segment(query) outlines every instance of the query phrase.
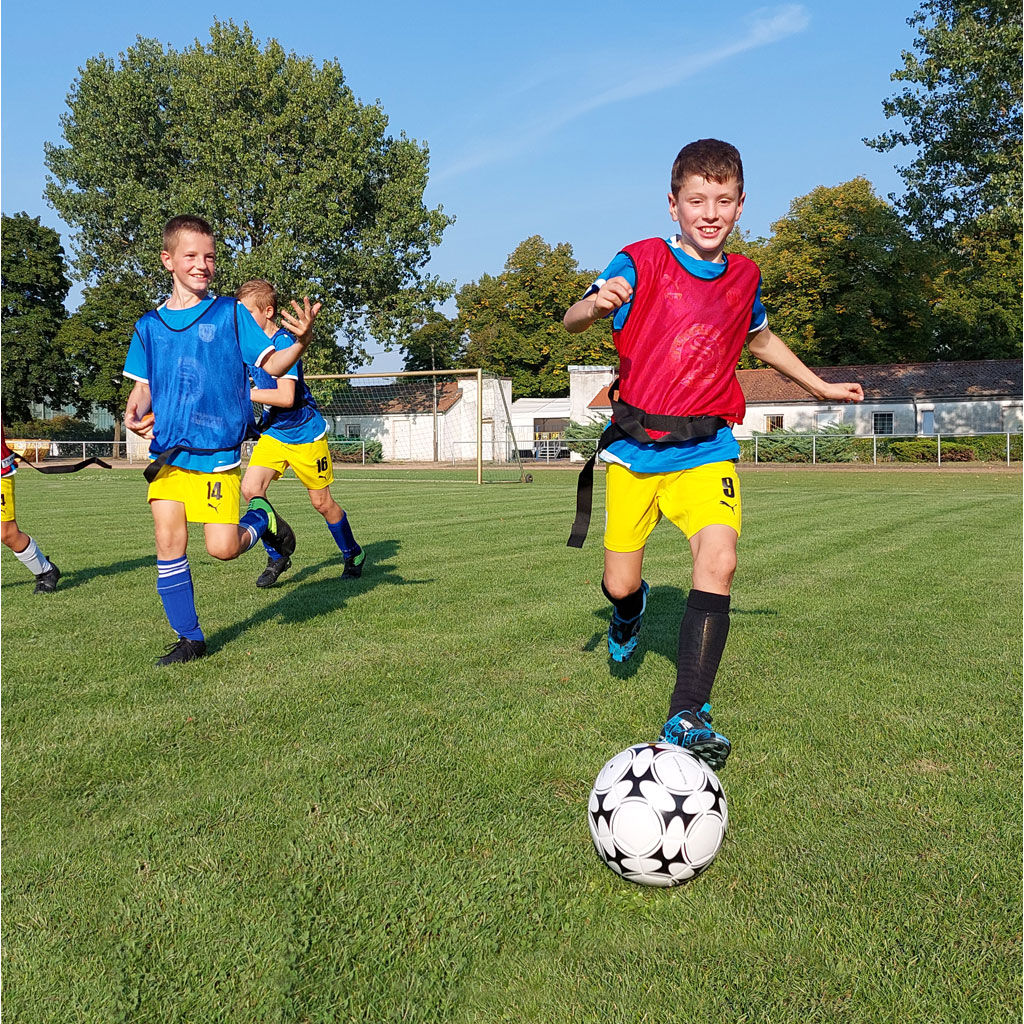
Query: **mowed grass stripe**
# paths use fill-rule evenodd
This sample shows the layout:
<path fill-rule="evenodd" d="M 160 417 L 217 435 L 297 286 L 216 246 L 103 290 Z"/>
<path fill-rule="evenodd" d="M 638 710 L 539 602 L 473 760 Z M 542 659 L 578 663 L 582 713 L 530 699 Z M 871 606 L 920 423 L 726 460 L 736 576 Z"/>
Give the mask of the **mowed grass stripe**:
<path fill-rule="evenodd" d="M 743 473 L 745 518 L 730 640 L 716 692 L 716 718 L 737 748 L 724 775 L 732 825 L 718 862 L 694 884 L 665 893 L 621 883 L 593 857 L 583 809 L 597 768 L 619 748 L 657 734 L 672 680 L 676 631 L 689 583 L 689 548 L 668 525 L 650 541 L 651 606 L 639 654 L 613 670 L 601 648 L 608 615 L 600 584 L 600 474 L 592 535 L 583 553 L 565 548 L 576 476 L 539 470 L 532 486 L 440 487 L 389 481 L 334 486 L 372 560 L 363 580 L 342 582 L 333 543 L 300 486 L 283 483 L 270 496 L 300 535 L 294 567 L 274 590 L 256 590 L 261 551 L 224 565 L 207 557 L 194 527 L 190 555 L 212 657 L 169 673 L 151 667 L 168 634 L 155 591 L 151 526 L 137 474 L 90 472 L 64 480 L 18 475 L 18 519 L 69 574 L 53 599 L 34 598 L 21 566 L 4 556 L 5 1014 L 15 1021 L 658 1021 L 699 1016 L 731 1021 L 987 1021 L 1020 1017 L 1020 547 L 1018 474 Z"/>

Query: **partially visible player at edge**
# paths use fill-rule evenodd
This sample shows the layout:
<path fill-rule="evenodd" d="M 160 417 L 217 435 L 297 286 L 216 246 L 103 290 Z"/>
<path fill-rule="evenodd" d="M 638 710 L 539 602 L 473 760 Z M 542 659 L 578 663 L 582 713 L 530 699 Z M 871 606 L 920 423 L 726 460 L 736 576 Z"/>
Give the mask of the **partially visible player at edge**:
<path fill-rule="evenodd" d="M 600 458 L 607 463 L 603 591 L 613 606 L 608 635 L 609 654 L 617 662 L 627 661 L 635 649 L 650 590 L 641 573 L 646 541 L 663 514 L 673 521 L 689 539 L 693 561 L 692 582 L 678 636 L 677 676 L 660 739 L 686 747 L 716 770 L 723 766 L 731 748 L 728 738 L 712 729 L 710 696 L 729 630 L 730 595 L 741 528 L 740 487 L 736 464 L 740 450 L 729 426 L 744 419 L 745 401 L 735 371 L 743 347 L 823 401 L 862 402 L 861 384 L 827 382 L 807 367 L 769 328 L 760 297 L 761 281 L 757 264 L 741 255 L 724 252 L 727 238 L 740 218 L 745 198 L 740 152 L 728 143 L 706 138 L 683 147 L 674 163 L 668 200 L 670 216 L 680 227 L 674 238 L 650 238 L 625 247 L 563 319 L 566 329 L 577 334 L 610 314 L 620 363 L 618 396 L 613 395 L 613 419 L 600 444 Z M 583 543 L 574 526 L 573 546 Z"/>
<path fill-rule="evenodd" d="M 207 551 L 216 559 L 232 560 L 252 547 L 264 536 L 281 552 L 291 555 L 295 542 L 292 530 L 264 498 L 253 499 L 243 517 L 239 518 L 241 443 L 254 429 L 246 364 L 262 367 L 274 375 L 287 372 L 307 347 L 320 303 L 292 303 L 294 314 L 282 311 L 282 319 L 297 340 L 278 352 L 245 308 L 233 298 L 208 295 L 215 268 L 215 242 L 210 225 L 202 218 L 186 215 L 173 218 L 165 225 L 161 261 L 172 277 L 172 292 L 166 303 L 137 321 L 123 372 L 136 382 L 126 403 L 125 427 L 151 440 L 148 499 L 154 520 L 158 575 L 157 588 L 169 622 L 178 637 L 157 665 L 185 662 L 207 655 L 206 644 L 196 611 L 191 573 L 186 553 L 189 522 L 203 523 Z M 155 420 L 144 424 L 143 416 L 152 409 Z"/>
<path fill-rule="evenodd" d="M 321 514 L 344 559 L 343 579 L 361 577 L 365 558 L 364 552 L 355 540 L 345 511 L 337 504 L 330 491 L 333 469 L 326 437 L 328 428 L 304 379 L 301 359 L 288 372 L 276 379 L 260 368 L 252 367 L 250 373 L 254 386 L 250 396 L 252 401 L 270 407 L 241 484 L 243 497 L 248 501 L 266 495 L 270 483 L 279 478 L 289 466 L 307 490 L 313 507 Z M 278 350 L 288 348 L 293 342 L 291 335 L 276 324 L 278 297 L 275 287 L 268 281 L 258 279 L 244 283 L 235 295 Z M 291 565 L 290 558 L 276 549 L 264 538 L 268 559 L 267 566 L 256 582 L 256 587 L 271 587 Z"/>
<path fill-rule="evenodd" d="M 14 476 L 17 472 L 16 457 L 7 444 L 2 425 L 0 425 L 0 454 L 2 461 L 0 476 L 0 540 L 36 578 L 34 594 L 48 594 L 54 592 L 61 574 L 59 568 L 44 555 L 33 538 L 20 529 L 16 520 Z"/>

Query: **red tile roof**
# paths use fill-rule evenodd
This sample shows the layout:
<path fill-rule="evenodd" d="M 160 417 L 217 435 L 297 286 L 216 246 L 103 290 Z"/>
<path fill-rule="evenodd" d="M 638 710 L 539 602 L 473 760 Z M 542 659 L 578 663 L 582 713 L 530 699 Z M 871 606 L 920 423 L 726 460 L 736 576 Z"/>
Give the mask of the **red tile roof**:
<path fill-rule="evenodd" d="M 1018 359 L 823 367 L 813 367 L 814 371 L 825 380 L 831 382 L 857 381 L 863 385 L 866 400 L 884 400 L 1022 397 L 1022 361 Z M 800 387 L 772 368 L 737 370 L 737 376 L 748 403 L 764 403 L 807 402 L 811 397 Z M 609 409 L 608 388 L 604 386 L 587 406 L 592 409 Z"/>
<path fill-rule="evenodd" d="M 1022 393 L 1022 361 L 1017 359 L 825 367 L 814 367 L 814 371 L 825 380 L 831 382 L 856 381 L 863 385 L 866 400 L 886 400 L 1020 397 Z M 748 403 L 806 402 L 809 396 L 804 390 L 774 369 L 737 370 L 738 378 Z"/>

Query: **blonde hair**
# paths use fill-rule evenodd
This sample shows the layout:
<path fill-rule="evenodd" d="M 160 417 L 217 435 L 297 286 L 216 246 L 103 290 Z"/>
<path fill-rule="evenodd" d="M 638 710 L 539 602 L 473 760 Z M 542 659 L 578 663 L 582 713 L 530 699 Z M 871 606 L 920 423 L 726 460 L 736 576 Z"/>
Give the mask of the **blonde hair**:
<path fill-rule="evenodd" d="M 191 231 L 214 239 L 214 233 L 209 223 L 204 219 L 195 215 L 180 215 L 170 219 L 165 225 L 163 231 L 163 249 L 167 252 L 173 252 L 179 238 L 181 234 L 187 231 Z"/>
<path fill-rule="evenodd" d="M 269 282 L 263 279 L 253 279 L 243 284 L 235 293 L 236 299 L 243 302 L 248 299 L 254 300 L 260 309 L 272 307 L 276 315 L 278 303 L 278 296 L 276 288 Z"/>

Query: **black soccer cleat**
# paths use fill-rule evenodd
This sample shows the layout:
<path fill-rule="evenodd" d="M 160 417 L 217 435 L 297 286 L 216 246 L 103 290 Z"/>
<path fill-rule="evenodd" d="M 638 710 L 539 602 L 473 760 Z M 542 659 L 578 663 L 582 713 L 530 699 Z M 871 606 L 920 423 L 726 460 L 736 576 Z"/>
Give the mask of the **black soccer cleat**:
<path fill-rule="evenodd" d="M 275 559 L 268 557 L 267 566 L 257 580 L 255 585 L 259 588 L 268 588 L 273 586 L 279 578 L 291 565 L 290 558 L 286 557 Z"/>
<path fill-rule="evenodd" d="M 362 574 L 365 561 L 365 553 L 361 548 L 356 555 L 345 559 L 345 566 L 341 578 L 344 579 L 353 579 L 360 578 Z"/>
<path fill-rule="evenodd" d="M 62 575 L 60 570 L 52 561 L 48 570 L 36 575 L 36 584 L 34 588 L 34 593 L 39 594 L 47 594 L 55 592 L 58 581 Z"/>
<path fill-rule="evenodd" d="M 164 656 L 157 660 L 156 665 L 161 666 L 191 661 L 207 656 L 207 648 L 204 640 L 194 640 L 183 637 L 179 637 L 177 641 L 169 646 Z"/>
<path fill-rule="evenodd" d="M 269 523 L 262 539 L 283 556 L 287 558 L 294 553 L 296 546 L 296 540 L 294 532 L 288 523 L 279 515 L 275 511 L 273 507 L 265 497 L 255 497 L 248 502 L 247 510 L 259 509 L 263 511 L 268 515 Z"/>

